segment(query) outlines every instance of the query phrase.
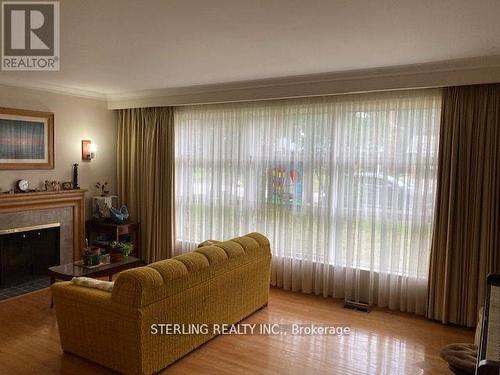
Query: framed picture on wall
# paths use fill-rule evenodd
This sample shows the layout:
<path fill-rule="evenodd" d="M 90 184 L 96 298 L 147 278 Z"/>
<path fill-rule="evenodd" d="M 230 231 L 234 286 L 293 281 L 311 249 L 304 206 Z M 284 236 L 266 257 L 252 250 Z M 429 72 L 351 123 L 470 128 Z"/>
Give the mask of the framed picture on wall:
<path fill-rule="evenodd" d="M 0 170 L 13 169 L 23 170 L 38 169 L 54 169 L 54 113 L 42 112 L 19 109 L 0 108 Z"/>

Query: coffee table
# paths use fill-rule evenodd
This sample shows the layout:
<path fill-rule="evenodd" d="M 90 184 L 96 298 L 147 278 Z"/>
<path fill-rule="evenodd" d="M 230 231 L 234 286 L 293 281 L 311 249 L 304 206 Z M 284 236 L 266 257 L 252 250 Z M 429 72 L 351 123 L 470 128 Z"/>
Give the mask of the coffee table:
<path fill-rule="evenodd" d="M 57 280 L 69 281 L 74 277 L 89 277 L 93 278 L 104 277 L 108 277 L 110 282 L 112 280 L 112 276 L 117 273 L 127 269 L 138 267 L 145 265 L 145 262 L 140 259 L 130 256 L 118 261 L 105 264 L 91 268 L 88 268 L 77 265 L 77 262 L 60 265 L 51 267 L 47 270 L 50 277 L 50 284 L 53 284 Z M 50 306 L 53 307 L 53 301 Z"/>

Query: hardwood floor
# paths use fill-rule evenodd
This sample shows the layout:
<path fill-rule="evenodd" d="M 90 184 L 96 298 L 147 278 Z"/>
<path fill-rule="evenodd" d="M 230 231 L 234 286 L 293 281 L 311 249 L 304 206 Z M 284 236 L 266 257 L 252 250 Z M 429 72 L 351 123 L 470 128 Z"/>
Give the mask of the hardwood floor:
<path fill-rule="evenodd" d="M 272 289 L 269 306 L 246 319 L 243 323 L 282 323 L 349 324 L 352 331 L 349 336 L 290 336 L 234 335 L 217 337 L 164 370 L 162 374 L 375 374 L 450 374 L 438 354 L 441 347 L 451 342 L 473 342 L 473 331 L 462 328 L 446 326 L 413 315 L 380 310 L 364 313 L 343 309 L 341 302 L 314 296 Z M 49 308 L 50 293 L 47 289 L 0 303 L 0 374 L 112 374 L 111 371 L 72 355 L 64 355 L 60 348 L 55 312 Z"/>

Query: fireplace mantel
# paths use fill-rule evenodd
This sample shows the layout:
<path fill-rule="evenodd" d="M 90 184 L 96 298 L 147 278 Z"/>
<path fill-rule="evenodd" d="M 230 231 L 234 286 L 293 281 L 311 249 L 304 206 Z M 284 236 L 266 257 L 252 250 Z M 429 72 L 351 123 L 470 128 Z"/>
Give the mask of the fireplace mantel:
<path fill-rule="evenodd" d="M 85 231 L 85 194 L 87 190 L 83 189 L 65 190 L 58 191 L 36 192 L 10 194 L 6 193 L 0 194 L 0 214 L 14 213 L 24 211 L 32 211 L 45 209 L 71 207 L 73 214 L 73 259 L 79 259 L 84 245 Z"/>

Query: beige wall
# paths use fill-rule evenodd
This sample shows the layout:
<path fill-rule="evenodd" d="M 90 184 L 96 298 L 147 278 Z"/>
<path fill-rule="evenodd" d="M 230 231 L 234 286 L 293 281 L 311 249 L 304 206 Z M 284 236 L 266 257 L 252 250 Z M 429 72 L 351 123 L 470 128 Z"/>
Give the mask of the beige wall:
<path fill-rule="evenodd" d="M 97 181 L 107 180 L 110 184 L 112 193 L 116 191 L 116 116 L 114 112 L 107 109 L 107 105 L 104 101 L 29 89 L 0 86 L 0 107 L 6 107 L 53 112 L 55 125 L 55 170 L 20 170 L 10 171 L 0 170 L 0 191 L 6 191 L 12 188 L 18 179 L 24 178 L 29 180 L 31 188 L 38 188 L 46 180 L 72 181 L 72 164 L 76 162 L 80 163 L 79 176 L 79 184 L 81 188 L 90 189 L 87 198 L 96 193 L 94 186 Z M 81 143 L 81 139 L 90 139 L 98 145 L 96 159 L 91 162 L 81 162 Z"/>

